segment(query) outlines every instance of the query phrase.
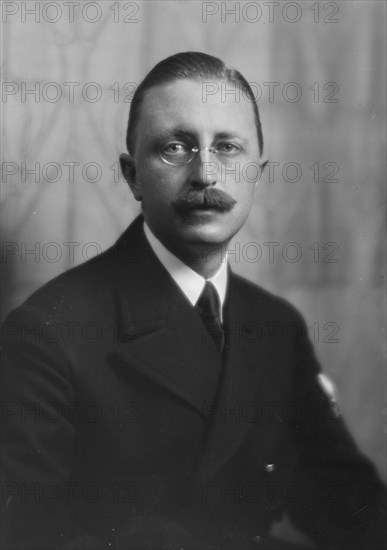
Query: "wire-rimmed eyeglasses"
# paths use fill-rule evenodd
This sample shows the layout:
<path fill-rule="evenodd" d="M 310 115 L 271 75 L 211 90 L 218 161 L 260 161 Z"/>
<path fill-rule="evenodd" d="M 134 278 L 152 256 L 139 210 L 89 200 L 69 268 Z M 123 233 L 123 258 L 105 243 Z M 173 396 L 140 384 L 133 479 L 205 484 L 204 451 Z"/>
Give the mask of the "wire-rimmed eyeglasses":
<path fill-rule="evenodd" d="M 213 154 L 219 162 L 233 162 L 241 154 L 242 149 L 239 145 L 232 143 L 223 143 L 215 147 L 204 147 L 200 148 L 197 146 L 189 147 L 180 143 L 170 143 L 159 150 L 160 159 L 167 164 L 175 166 L 181 166 L 189 164 L 202 150 L 206 150 Z"/>

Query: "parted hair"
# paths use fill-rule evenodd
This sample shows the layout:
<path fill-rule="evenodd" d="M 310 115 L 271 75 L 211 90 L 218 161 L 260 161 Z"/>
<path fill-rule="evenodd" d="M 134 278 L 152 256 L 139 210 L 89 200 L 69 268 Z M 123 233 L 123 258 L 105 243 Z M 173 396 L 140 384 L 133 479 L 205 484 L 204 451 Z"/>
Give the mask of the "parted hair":
<path fill-rule="evenodd" d="M 141 105 L 148 90 L 158 85 L 165 84 L 181 79 L 189 79 L 199 81 L 206 81 L 215 80 L 228 82 L 239 88 L 251 103 L 253 107 L 260 155 L 263 151 L 263 137 L 258 107 L 252 90 L 249 84 L 242 74 L 235 69 L 226 66 L 224 62 L 218 58 L 201 52 L 181 52 L 164 59 L 155 65 L 138 86 L 133 96 L 130 109 L 126 140 L 127 149 L 130 154 L 134 153 L 136 129 L 141 113 Z"/>

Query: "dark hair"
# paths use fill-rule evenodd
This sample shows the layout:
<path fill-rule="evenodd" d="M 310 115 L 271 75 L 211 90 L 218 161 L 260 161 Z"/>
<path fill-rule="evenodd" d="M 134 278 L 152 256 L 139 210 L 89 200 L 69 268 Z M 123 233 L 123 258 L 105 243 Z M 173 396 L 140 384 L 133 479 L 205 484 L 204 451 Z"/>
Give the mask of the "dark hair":
<path fill-rule="evenodd" d="M 200 80 L 215 79 L 231 83 L 240 88 L 247 96 L 253 106 L 260 154 L 263 152 L 263 137 L 258 108 L 253 92 L 249 84 L 240 72 L 234 69 L 227 67 L 223 61 L 213 56 L 200 52 L 183 52 L 171 56 L 161 61 L 153 67 L 140 84 L 134 93 L 131 105 L 126 140 L 127 148 L 130 154 L 134 152 L 135 132 L 140 115 L 141 106 L 147 91 L 151 88 L 161 84 L 165 84 L 180 79 L 187 79 Z"/>

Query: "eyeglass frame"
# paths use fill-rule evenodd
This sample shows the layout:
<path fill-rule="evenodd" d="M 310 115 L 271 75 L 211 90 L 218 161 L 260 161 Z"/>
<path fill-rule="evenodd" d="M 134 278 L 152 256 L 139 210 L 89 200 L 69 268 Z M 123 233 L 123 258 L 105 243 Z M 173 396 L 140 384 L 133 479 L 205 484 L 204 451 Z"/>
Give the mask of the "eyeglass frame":
<path fill-rule="evenodd" d="M 207 150 L 208 151 L 216 156 L 221 152 L 214 147 L 201 147 L 201 148 L 196 145 L 190 149 L 190 153 L 194 153 L 193 154 L 189 159 L 187 162 L 181 163 L 173 163 L 165 159 L 162 155 L 162 151 L 160 149 L 159 151 L 159 155 L 162 161 L 166 164 L 172 166 L 186 166 L 191 162 L 192 162 L 197 155 L 203 150 Z"/>

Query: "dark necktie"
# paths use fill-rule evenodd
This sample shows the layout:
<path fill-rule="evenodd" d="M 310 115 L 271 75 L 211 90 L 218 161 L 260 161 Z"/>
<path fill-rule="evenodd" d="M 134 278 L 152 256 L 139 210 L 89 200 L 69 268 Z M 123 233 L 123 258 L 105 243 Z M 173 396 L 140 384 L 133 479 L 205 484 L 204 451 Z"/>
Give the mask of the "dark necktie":
<path fill-rule="evenodd" d="M 207 281 L 201 294 L 195 306 L 198 311 L 207 330 L 213 339 L 219 350 L 222 351 L 224 346 L 224 336 L 222 328 L 220 310 L 220 302 L 218 294 L 213 284 Z"/>

